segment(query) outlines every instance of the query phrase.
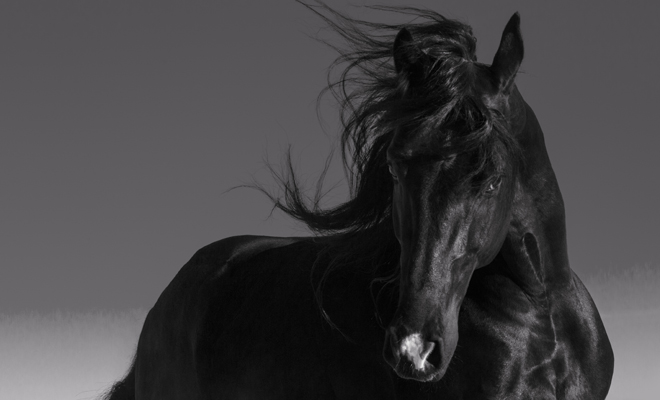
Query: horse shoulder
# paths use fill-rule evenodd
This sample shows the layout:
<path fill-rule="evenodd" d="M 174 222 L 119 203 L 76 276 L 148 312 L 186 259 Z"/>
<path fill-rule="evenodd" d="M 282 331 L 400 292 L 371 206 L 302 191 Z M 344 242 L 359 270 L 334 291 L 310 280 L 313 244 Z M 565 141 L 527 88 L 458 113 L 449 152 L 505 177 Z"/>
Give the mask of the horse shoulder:
<path fill-rule="evenodd" d="M 519 281 L 508 273 L 510 269 L 503 257 L 498 256 L 490 265 L 475 271 L 463 303 L 459 320 L 459 344 L 445 379 L 452 384 L 447 386 L 447 395 L 466 398 L 517 398 L 554 399 L 554 370 L 551 359 L 555 347 L 554 332 L 544 296 L 540 294 L 533 296 L 519 286 Z M 506 367 L 492 368 L 496 365 Z"/>
<path fill-rule="evenodd" d="M 566 398 L 572 397 L 599 400 L 604 399 L 608 391 L 613 373 L 614 355 L 602 321 L 598 311 L 592 299 L 584 285 L 573 271 L 572 278 L 562 290 L 558 290 L 553 296 L 553 319 L 557 336 L 558 373 L 558 392 L 563 392 Z"/>

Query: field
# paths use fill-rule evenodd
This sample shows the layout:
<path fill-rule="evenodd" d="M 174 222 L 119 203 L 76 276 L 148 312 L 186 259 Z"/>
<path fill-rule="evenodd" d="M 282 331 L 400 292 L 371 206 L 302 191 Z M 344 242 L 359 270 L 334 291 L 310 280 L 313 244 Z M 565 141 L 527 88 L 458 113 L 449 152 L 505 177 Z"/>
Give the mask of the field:
<path fill-rule="evenodd" d="M 147 309 L 89 313 L 58 312 L 47 314 L 0 315 L 0 398 L 18 400 L 64 399 L 69 400 L 95 399 L 115 380 L 124 373 L 131 359 Z M 660 289 L 660 269 L 644 265 L 618 271 L 608 271 L 584 279 L 600 310 L 614 348 L 616 359 L 614 380 L 608 400 L 654 400 L 660 390 Z"/>
<path fill-rule="evenodd" d="M 660 267 L 648 265 L 640 265 L 628 269 L 604 271 L 598 275 L 584 279 L 585 283 L 600 311 L 615 353 L 615 373 L 608 399 L 617 400 L 656 400 L 660 391 Z"/>

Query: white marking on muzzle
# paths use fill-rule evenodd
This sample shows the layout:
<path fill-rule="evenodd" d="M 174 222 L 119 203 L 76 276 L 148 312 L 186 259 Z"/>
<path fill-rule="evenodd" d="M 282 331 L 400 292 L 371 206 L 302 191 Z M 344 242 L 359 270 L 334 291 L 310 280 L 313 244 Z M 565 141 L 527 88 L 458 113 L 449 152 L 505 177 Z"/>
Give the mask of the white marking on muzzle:
<path fill-rule="evenodd" d="M 400 352 L 414 365 L 417 370 L 424 371 L 425 369 L 426 360 L 434 348 L 436 343 L 430 342 L 425 350 L 424 348 L 424 342 L 421 337 L 422 334 L 416 333 L 411 335 L 410 335 L 403 339 L 400 346 Z"/>

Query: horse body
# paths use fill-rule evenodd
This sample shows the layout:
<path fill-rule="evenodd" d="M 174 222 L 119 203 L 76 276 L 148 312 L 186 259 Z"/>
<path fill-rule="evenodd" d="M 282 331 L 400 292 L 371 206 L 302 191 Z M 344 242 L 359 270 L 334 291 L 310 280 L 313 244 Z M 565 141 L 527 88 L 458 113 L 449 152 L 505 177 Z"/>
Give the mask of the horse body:
<path fill-rule="evenodd" d="M 437 382 L 423 383 L 398 377 L 381 357 L 385 333 L 377 319 L 369 288 L 371 280 L 366 271 L 344 271 L 327 282 L 324 307 L 342 332 L 331 329 L 318 312 L 310 279 L 311 268 L 323 244 L 312 238 L 293 238 L 236 237 L 217 242 L 202 249 L 186 264 L 161 296 L 147 317 L 139 342 L 133 373 L 136 379 L 135 399 L 352 399 L 437 399 L 531 398 L 536 399 L 603 399 L 611 371 L 605 369 L 607 357 L 599 350 L 607 340 L 599 318 L 585 323 L 583 315 L 594 315 L 595 307 L 575 274 L 550 300 L 532 297 L 508 276 L 506 261 L 499 256 L 489 265 L 474 272 L 461 309 L 457 350 L 443 379 Z"/>
<path fill-rule="evenodd" d="M 363 398 L 387 398 L 392 396 L 382 379 L 391 380 L 389 369 L 381 357 L 383 333 L 375 322 L 366 279 L 342 282 L 340 291 L 330 290 L 336 300 L 330 307 L 344 310 L 337 320 L 356 342 L 349 342 L 327 326 L 317 309 L 310 280 L 311 267 L 318 254 L 320 245 L 312 239 L 237 237 L 219 241 L 202 249 L 188 262 L 161 296 L 147 318 L 140 338 L 135 366 L 135 376 L 139 378 L 135 387 L 138 399 L 218 398 L 243 399 L 335 398 L 336 394 L 346 393 Z M 365 318 L 373 324 L 364 325 Z"/>
<path fill-rule="evenodd" d="M 445 399 L 605 399 L 613 372 L 613 353 L 595 304 L 568 264 L 563 200 L 547 153 L 540 124 L 513 82 L 524 54 L 517 13 L 505 28 L 492 65 L 477 64 L 474 52 L 475 41 L 468 26 L 432 13 L 419 11 L 433 22 L 399 29 L 395 39 L 381 43 L 356 30 L 340 32 L 357 46 L 356 56 L 345 56 L 351 67 L 360 66 L 376 79 L 371 89 L 343 99 L 350 116 L 345 123 L 344 144 L 352 140 L 357 172 L 356 192 L 349 202 L 329 211 L 306 208 L 295 180 L 285 183 L 287 204 L 275 203 L 281 209 L 325 234 L 310 238 L 273 238 L 249 236 L 228 238 L 201 249 L 179 272 L 146 317 L 133 366 L 124 380 L 114 386 L 107 399 Z M 394 65 L 381 61 L 393 57 Z M 356 106 L 354 99 L 368 99 Z"/>

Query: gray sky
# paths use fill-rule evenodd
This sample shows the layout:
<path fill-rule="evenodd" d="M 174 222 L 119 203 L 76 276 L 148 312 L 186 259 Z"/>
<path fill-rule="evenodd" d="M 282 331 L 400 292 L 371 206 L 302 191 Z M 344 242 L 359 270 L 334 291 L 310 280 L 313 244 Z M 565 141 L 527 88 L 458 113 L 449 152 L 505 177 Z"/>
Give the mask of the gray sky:
<path fill-rule="evenodd" d="M 250 190 L 225 190 L 256 178 L 269 185 L 264 156 L 277 163 L 290 143 L 303 176 L 312 184 L 334 139 L 322 133 L 315 112 L 316 95 L 324 87 L 326 69 L 335 57 L 331 50 L 309 38 L 323 26 L 320 20 L 294 1 L 46 1 L 6 1 L 0 3 L 0 272 L 0 311 L 141 307 L 151 306 L 176 272 L 198 248 L 224 237 L 240 234 L 300 235 L 301 230 L 279 213 L 268 219 L 270 204 L 261 194 Z M 641 263 L 660 264 L 658 126 L 660 56 L 658 10 L 651 2 L 557 2 L 419 1 L 408 3 L 424 6 L 471 24 L 478 39 L 479 61 L 490 63 L 503 28 L 512 13 L 520 10 L 527 54 L 517 84 L 539 118 L 566 203 L 571 266 L 583 276 L 603 268 L 620 268 Z M 350 7 L 343 1 L 327 2 L 358 17 L 370 18 L 374 13 Z M 326 130 L 332 134 L 337 118 L 331 105 L 324 112 Z M 335 168 L 329 182 L 337 182 L 342 174 Z M 336 190 L 338 200 L 345 191 Z"/>

